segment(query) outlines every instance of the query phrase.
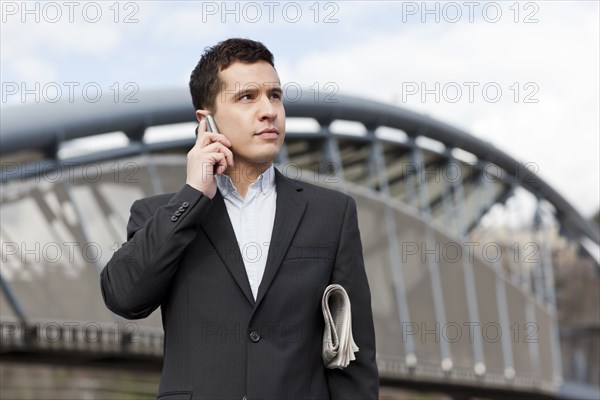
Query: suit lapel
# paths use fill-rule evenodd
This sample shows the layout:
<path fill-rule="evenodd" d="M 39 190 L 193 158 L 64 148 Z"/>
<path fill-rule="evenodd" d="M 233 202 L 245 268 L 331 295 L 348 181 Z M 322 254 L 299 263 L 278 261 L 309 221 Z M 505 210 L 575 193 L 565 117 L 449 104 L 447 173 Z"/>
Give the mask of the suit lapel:
<path fill-rule="evenodd" d="M 265 271 L 259 287 L 255 308 L 256 309 L 264 297 L 274 278 L 282 262 L 284 256 L 290 245 L 306 207 L 306 199 L 298 193 L 302 190 L 297 184 L 284 176 L 275 168 L 276 189 L 277 191 L 276 210 L 273 228 Z"/>
<path fill-rule="evenodd" d="M 203 217 L 201 226 L 204 231 L 236 282 L 251 304 L 255 303 L 240 250 L 236 238 L 223 198 L 218 189 L 216 194 L 212 200 L 212 206 L 205 216 Z"/>

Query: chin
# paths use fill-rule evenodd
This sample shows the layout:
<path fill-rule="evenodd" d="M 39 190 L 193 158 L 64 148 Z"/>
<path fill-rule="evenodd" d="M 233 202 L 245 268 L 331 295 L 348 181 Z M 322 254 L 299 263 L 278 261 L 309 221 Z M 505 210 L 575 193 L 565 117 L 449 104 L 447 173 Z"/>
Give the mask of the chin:
<path fill-rule="evenodd" d="M 255 162 L 260 164 L 265 163 L 273 162 L 277 156 L 278 153 L 272 153 L 274 154 L 270 154 L 262 156 L 263 157 L 258 157 Z"/>
<path fill-rule="evenodd" d="M 270 162 L 274 161 L 278 154 L 280 149 L 280 146 L 275 147 L 277 148 L 270 149 L 266 151 L 260 152 L 258 155 L 257 153 L 255 158 L 255 162 L 260 163 Z"/>

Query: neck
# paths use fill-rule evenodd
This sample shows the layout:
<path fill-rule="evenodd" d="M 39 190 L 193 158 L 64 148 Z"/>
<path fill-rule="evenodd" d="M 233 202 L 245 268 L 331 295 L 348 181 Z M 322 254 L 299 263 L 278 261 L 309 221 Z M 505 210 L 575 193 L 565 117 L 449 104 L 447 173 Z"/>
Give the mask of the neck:
<path fill-rule="evenodd" d="M 225 173 L 230 177 L 238 192 L 245 199 L 249 187 L 252 183 L 256 182 L 260 175 L 272 165 L 271 161 L 263 163 L 253 163 L 235 160 L 234 167 L 228 168 Z"/>

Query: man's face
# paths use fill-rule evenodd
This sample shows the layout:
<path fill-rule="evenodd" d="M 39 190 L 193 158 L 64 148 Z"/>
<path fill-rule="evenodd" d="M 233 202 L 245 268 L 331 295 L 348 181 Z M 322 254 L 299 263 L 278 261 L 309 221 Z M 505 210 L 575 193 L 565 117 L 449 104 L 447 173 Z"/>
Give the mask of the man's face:
<path fill-rule="evenodd" d="M 249 64 L 237 62 L 220 72 L 220 77 L 224 84 L 222 89 L 215 100 L 216 108 L 214 115 L 215 121 L 220 133 L 226 136 L 232 143 L 231 149 L 236 163 L 264 163 L 273 161 L 281 148 L 285 135 L 285 112 L 282 102 L 282 93 L 278 74 L 268 62 L 260 61 Z"/>

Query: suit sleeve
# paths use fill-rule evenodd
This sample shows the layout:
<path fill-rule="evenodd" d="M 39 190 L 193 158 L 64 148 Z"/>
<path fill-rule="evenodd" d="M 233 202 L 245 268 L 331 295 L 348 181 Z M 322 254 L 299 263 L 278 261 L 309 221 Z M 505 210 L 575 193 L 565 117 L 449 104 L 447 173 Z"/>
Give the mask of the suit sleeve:
<path fill-rule="evenodd" d="M 331 398 L 335 400 L 350 399 L 373 400 L 378 399 L 379 383 L 379 377 L 375 357 L 376 351 L 370 291 L 366 274 L 363 257 L 362 246 L 358 224 L 356 202 L 349 196 L 344 216 L 331 283 L 341 284 L 348 293 L 350 299 L 352 315 L 352 329 L 354 339 L 359 349 L 355 359 L 344 369 L 327 369 L 326 371 Z"/>
<path fill-rule="evenodd" d="M 199 218 L 210 208 L 211 199 L 189 185 L 185 185 L 171 199 L 168 203 L 152 210 L 147 199 L 138 200 L 132 204 L 130 217 L 127 227 L 127 242 L 118 250 L 114 254 L 101 273 L 101 291 L 106 306 L 115 313 L 125 318 L 136 319 L 147 317 L 160 305 L 177 270 L 178 262 L 187 246 L 192 242 L 197 233 Z"/>

